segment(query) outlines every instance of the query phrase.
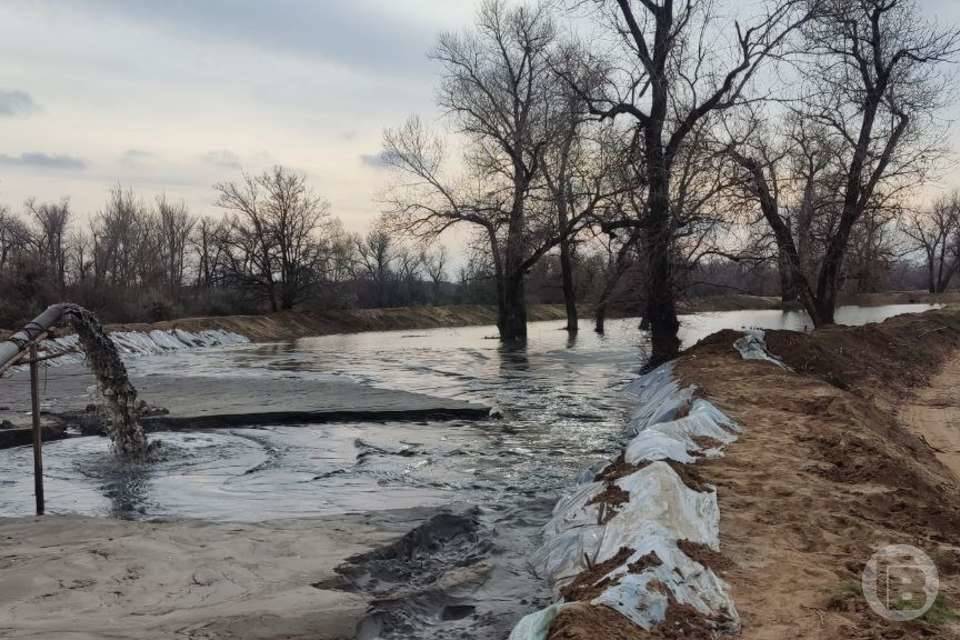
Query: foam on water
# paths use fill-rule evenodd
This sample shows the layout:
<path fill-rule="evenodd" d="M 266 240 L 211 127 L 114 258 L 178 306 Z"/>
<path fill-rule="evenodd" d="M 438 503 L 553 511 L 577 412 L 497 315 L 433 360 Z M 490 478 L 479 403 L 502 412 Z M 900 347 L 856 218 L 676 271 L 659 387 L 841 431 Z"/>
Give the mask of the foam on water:
<path fill-rule="evenodd" d="M 116 331 L 108 334 L 120 353 L 126 356 L 144 356 L 200 348 L 225 346 L 249 343 L 247 338 L 239 334 L 221 330 L 206 330 L 198 332 L 190 332 L 179 329 L 171 330 L 153 330 L 148 333 L 127 331 Z M 78 335 L 74 334 L 43 341 L 40 346 L 42 353 L 48 355 L 60 354 L 77 351 L 79 347 Z M 82 354 L 70 354 L 51 360 L 50 364 L 55 366 L 80 360 Z"/>

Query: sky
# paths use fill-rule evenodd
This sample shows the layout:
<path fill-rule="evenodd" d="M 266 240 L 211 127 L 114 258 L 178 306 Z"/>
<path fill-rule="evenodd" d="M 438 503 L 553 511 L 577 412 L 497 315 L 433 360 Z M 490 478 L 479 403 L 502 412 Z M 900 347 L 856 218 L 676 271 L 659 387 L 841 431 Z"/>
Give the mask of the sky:
<path fill-rule="evenodd" d="M 218 215 L 212 184 L 280 164 L 306 173 L 313 188 L 328 200 L 349 231 L 363 231 L 380 213 L 379 199 L 391 176 L 378 162 L 383 128 L 400 125 L 412 113 L 439 118 L 434 103 L 438 67 L 425 56 L 441 31 L 469 27 L 476 5 L 474 0 L 4 0 L 0 5 L 0 203 L 18 209 L 25 199 L 56 200 L 68 195 L 79 218 L 100 210 L 110 187 L 119 183 L 140 193 L 148 201 L 161 192 L 185 200 L 195 214 Z M 924 13 L 940 22 L 960 24 L 960 0 L 919 0 Z M 960 121 L 960 105 L 945 115 Z M 960 172 L 933 188 L 946 188 Z M 960 142 L 956 129 L 950 139 Z"/>
<path fill-rule="evenodd" d="M 442 31 L 467 27 L 474 13 L 473 2 L 445 0 L 6 0 L 0 4 L 0 202 L 17 209 L 28 196 L 51 201 L 67 195 L 80 218 L 100 210 L 111 185 L 131 186 L 148 201 L 161 192 L 185 200 L 195 213 L 216 214 L 214 183 L 281 164 L 306 173 L 312 187 L 327 200 L 349 230 L 360 231 L 379 215 L 378 198 L 390 177 L 378 163 L 383 128 L 400 125 L 412 113 L 437 116 L 433 103 L 437 70 L 426 54 Z"/>

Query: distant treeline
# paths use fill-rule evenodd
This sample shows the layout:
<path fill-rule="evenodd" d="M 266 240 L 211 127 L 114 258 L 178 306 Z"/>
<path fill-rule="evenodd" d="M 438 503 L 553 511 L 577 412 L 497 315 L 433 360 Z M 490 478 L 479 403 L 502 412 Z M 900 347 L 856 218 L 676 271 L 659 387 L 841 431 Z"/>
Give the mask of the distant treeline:
<path fill-rule="evenodd" d="M 92 309 L 108 322 L 148 322 L 191 316 L 253 314 L 288 309 L 372 308 L 426 305 L 497 304 L 497 291 L 489 256 L 480 249 L 470 250 L 454 270 L 448 249 L 441 245 L 418 244 L 392 232 L 383 221 L 364 234 L 348 234 L 323 200 L 313 195 L 303 176 L 278 167 L 262 175 L 215 186 L 224 215 L 210 218 L 193 214 L 183 202 L 161 196 L 149 204 L 131 190 L 117 187 L 110 190 L 104 207 L 84 223 L 72 212 L 69 200 L 45 203 L 30 199 L 20 213 L 0 207 L 0 326 L 10 328 L 25 322 L 55 301 L 70 300 Z M 577 301 L 596 306 L 614 267 L 623 272 L 612 292 L 606 294 L 615 308 L 641 314 L 643 265 L 633 253 L 621 261 L 600 243 L 585 239 L 577 243 L 571 260 Z M 734 261 L 717 258 L 703 261 L 690 270 L 684 290 L 692 297 L 732 292 L 774 296 L 782 292 L 776 261 Z M 854 257 L 848 291 L 927 288 L 927 272 L 915 263 L 898 258 L 897 246 L 887 246 L 861 265 Z M 564 303 L 562 268 L 556 251 L 535 262 L 527 276 L 527 300 L 532 303 Z"/>

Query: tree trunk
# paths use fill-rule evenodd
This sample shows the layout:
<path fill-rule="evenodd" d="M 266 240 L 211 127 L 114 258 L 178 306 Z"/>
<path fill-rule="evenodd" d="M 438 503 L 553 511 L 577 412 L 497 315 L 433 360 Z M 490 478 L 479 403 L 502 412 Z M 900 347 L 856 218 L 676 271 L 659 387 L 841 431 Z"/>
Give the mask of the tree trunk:
<path fill-rule="evenodd" d="M 794 309 L 798 307 L 799 293 L 798 287 L 790 263 L 789 257 L 783 248 L 779 248 L 778 255 L 778 269 L 780 280 L 781 304 L 781 308 L 785 310 Z"/>
<path fill-rule="evenodd" d="M 598 303 L 595 309 L 595 332 L 602 335 L 605 331 L 605 321 L 607 302 L 605 299 Z"/>
<path fill-rule="evenodd" d="M 524 201 L 527 185 L 522 176 L 525 170 L 520 159 L 514 159 L 514 180 L 513 201 L 507 233 L 503 271 L 502 310 L 502 324 L 500 328 L 501 340 L 505 342 L 521 342 L 526 340 L 526 306 L 524 280 L 524 235 L 525 217 Z"/>
<path fill-rule="evenodd" d="M 560 242 L 560 259 L 563 293 L 566 310 L 567 322 L 566 330 L 570 333 L 577 333 L 579 328 L 576 302 L 576 298 L 572 260 L 572 249 L 570 240 L 564 233 Z"/>
<path fill-rule="evenodd" d="M 500 312 L 502 324 L 500 328 L 501 340 L 505 342 L 519 343 L 525 341 L 527 337 L 527 321 L 524 277 L 522 273 L 508 275 L 503 287 L 504 293 L 502 299 Z"/>
<path fill-rule="evenodd" d="M 678 356 L 680 345 L 678 337 L 679 323 L 676 312 L 671 260 L 672 238 L 670 223 L 669 174 L 664 166 L 662 157 L 655 157 L 658 166 L 651 167 L 649 193 L 649 218 L 646 236 L 646 245 L 648 258 L 646 319 L 650 323 L 652 351 L 648 367 L 657 366 Z"/>

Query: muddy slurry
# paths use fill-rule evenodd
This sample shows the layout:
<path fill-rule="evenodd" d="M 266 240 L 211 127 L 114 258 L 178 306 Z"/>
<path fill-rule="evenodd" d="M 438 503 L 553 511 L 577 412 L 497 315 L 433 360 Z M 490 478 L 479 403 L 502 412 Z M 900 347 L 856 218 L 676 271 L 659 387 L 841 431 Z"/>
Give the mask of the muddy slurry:
<path fill-rule="evenodd" d="M 442 511 L 391 544 L 350 558 L 336 569 L 337 578 L 313 585 L 319 589 L 335 589 L 366 594 L 373 599 L 368 612 L 358 626 L 356 640 L 431 639 L 461 639 L 500 640 L 508 636 L 517 618 L 549 601 L 549 593 L 545 586 L 526 566 L 527 552 L 532 552 L 540 522 L 550 509 L 549 500 L 541 500 L 501 511 L 473 506 Z M 530 517 L 515 512 L 519 508 Z"/>
<path fill-rule="evenodd" d="M 90 311 L 75 305 L 69 305 L 65 311 L 64 316 L 77 333 L 79 342 L 84 350 L 87 364 L 96 376 L 98 390 L 105 401 L 108 415 L 107 430 L 112 442 L 112 448 L 119 457 L 131 461 L 143 461 L 148 453 L 147 441 L 140 420 L 140 408 L 138 404 L 137 391 L 130 380 L 125 366 L 116 346 L 104 331 L 98 319 Z"/>

